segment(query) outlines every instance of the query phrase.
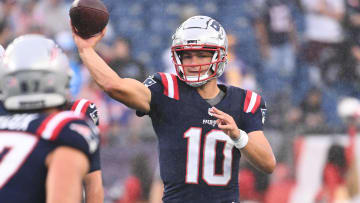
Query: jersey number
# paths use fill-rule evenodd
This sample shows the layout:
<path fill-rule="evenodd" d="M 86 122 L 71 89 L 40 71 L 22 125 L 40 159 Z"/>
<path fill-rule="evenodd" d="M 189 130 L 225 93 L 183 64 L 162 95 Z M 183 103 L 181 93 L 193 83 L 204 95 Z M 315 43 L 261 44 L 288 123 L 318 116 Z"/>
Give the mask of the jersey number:
<path fill-rule="evenodd" d="M 212 130 L 203 137 L 205 137 L 203 150 L 202 175 L 203 180 L 209 185 L 213 185 L 222 186 L 227 185 L 231 178 L 232 154 L 233 145 L 230 145 L 228 141 L 230 139 L 223 131 L 219 130 Z M 191 184 L 198 184 L 198 180 L 200 165 L 200 161 L 201 137 L 202 129 L 200 128 L 192 127 L 185 132 L 184 136 L 187 140 L 187 156 L 186 171 L 186 175 L 185 182 Z M 215 174 L 215 170 L 216 148 L 218 142 L 223 142 L 224 144 L 222 168 L 222 174 Z"/>
<path fill-rule="evenodd" d="M 23 133 L 17 132 L 1 132 L 0 137 L 0 189 L 12 178 L 22 165 L 25 161 L 28 156 L 32 151 L 38 140 L 39 139 L 34 136 Z"/>

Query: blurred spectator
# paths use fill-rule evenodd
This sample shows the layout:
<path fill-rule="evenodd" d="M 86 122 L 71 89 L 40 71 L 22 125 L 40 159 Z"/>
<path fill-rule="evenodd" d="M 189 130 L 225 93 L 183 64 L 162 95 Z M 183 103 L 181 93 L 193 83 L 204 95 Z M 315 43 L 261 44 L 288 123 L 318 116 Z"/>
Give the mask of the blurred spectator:
<path fill-rule="evenodd" d="M 83 80 L 81 71 L 81 67 L 78 60 L 77 53 L 76 55 L 74 51 L 75 49 L 75 44 L 73 40 L 71 32 L 65 31 L 63 32 L 57 33 L 55 36 L 55 40 L 62 49 L 66 55 L 67 55 L 69 60 L 70 66 L 73 72 L 73 75 L 70 83 L 71 87 L 71 91 L 72 97 L 76 98 L 79 93 L 81 89 L 83 84 Z"/>
<path fill-rule="evenodd" d="M 292 176 L 291 168 L 290 168 L 284 163 L 278 163 L 276 167 L 274 172 L 271 177 L 269 187 L 265 194 L 264 203 L 288 203 L 290 199 L 292 189 L 293 189 L 295 185 L 295 181 Z"/>
<path fill-rule="evenodd" d="M 5 18 L 9 17 L 9 16 L 11 12 L 16 6 L 16 0 L 4 0 L 0 1 L 0 20 L 3 20 Z"/>
<path fill-rule="evenodd" d="M 328 155 L 327 162 L 325 165 L 323 173 L 323 183 L 322 187 L 318 193 L 316 199 L 316 203 L 327 202 L 327 203 L 346 202 L 350 202 L 351 197 L 350 196 L 349 191 L 346 185 L 346 176 L 348 171 L 348 167 L 346 160 L 345 150 L 343 146 L 337 144 L 333 144 L 328 151 Z"/>
<path fill-rule="evenodd" d="M 121 134 L 120 138 L 121 138 L 123 144 L 125 144 L 129 141 L 134 142 L 147 132 L 146 121 L 143 119 L 135 116 L 134 111 L 112 99 L 107 96 L 107 105 L 110 110 L 110 126 L 109 130 L 110 136 L 116 136 Z M 111 53 L 109 56 L 109 66 L 118 74 L 125 78 L 133 78 L 141 82 L 145 80 L 147 76 L 147 71 L 143 63 L 136 59 L 132 57 L 131 52 L 131 43 L 127 38 L 118 37 L 113 44 Z M 126 128 L 129 126 L 135 126 L 131 128 Z"/>
<path fill-rule="evenodd" d="M 2 60 L 2 59 L 5 51 L 2 45 L 0 43 L 0 65 Z M 6 114 L 6 111 L 1 101 L 0 104 L 0 115 L 2 115 Z M 2 90 L 0 90 L 0 100 L 2 96 Z"/>
<path fill-rule="evenodd" d="M 264 93 L 270 93 L 274 96 L 282 91 L 290 91 L 291 83 L 294 74 L 295 62 L 295 52 L 297 48 L 296 31 L 294 23 L 290 12 L 289 1 L 285 0 L 259 0 L 254 2 L 257 9 L 255 13 L 257 14 L 255 22 L 255 32 L 258 42 L 260 51 L 264 64 L 263 77 L 262 81 L 264 90 Z M 273 98 L 267 98 L 270 100 Z"/>
<path fill-rule="evenodd" d="M 269 175 L 261 172 L 252 166 L 245 162 L 245 166 L 241 169 L 239 171 L 239 175 L 238 179 L 240 200 L 246 202 L 246 201 L 263 202 L 265 193 L 269 185 Z"/>
<path fill-rule="evenodd" d="M 344 62 L 343 44 L 344 40 L 344 31 L 341 24 L 344 16 L 345 8 L 345 4 L 344 0 L 301 0 L 302 5 L 305 17 L 305 37 L 307 41 L 303 50 L 302 55 L 307 62 L 313 67 L 311 70 L 310 76 L 313 78 L 312 82 L 317 85 L 333 85 L 337 78 Z"/>
<path fill-rule="evenodd" d="M 359 97 L 360 95 L 359 91 L 360 83 L 360 0 L 346 0 L 346 10 L 344 23 L 347 33 L 347 38 L 348 52 L 347 62 L 345 68 L 341 72 L 341 83 L 345 83 L 350 88 L 352 88 L 352 92 L 349 93 L 355 93 L 349 96 L 355 96 Z"/>
<path fill-rule="evenodd" d="M 125 78 L 133 78 L 141 82 L 145 80 L 147 75 L 147 72 L 144 65 L 139 61 L 131 56 L 131 46 L 130 41 L 124 38 L 119 37 L 115 41 L 113 47 L 113 54 L 112 58 L 109 63 L 110 67 L 119 75 L 120 75 Z"/>
<path fill-rule="evenodd" d="M 0 22 L 0 44 L 5 46 L 10 42 L 12 38 L 12 34 L 7 22 L 8 21 L 3 20 L 1 21 Z"/>
<path fill-rule="evenodd" d="M 170 40 L 166 43 L 168 44 L 168 48 L 163 51 L 161 56 L 161 60 L 163 67 L 164 70 L 160 70 L 169 73 L 176 74 L 176 70 L 174 65 L 171 53 L 171 45 L 172 41 Z M 179 16 L 178 23 L 180 23 L 192 16 L 199 15 L 199 11 L 197 7 L 194 5 L 190 3 L 187 3 L 179 7 Z M 177 8 L 176 11 L 178 10 Z"/>
<path fill-rule="evenodd" d="M 164 190 L 164 185 L 162 180 L 160 176 L 160 168 L 158 164 L 157 167 L 155 171 L 154 177 L 152 182 L 149 197 L 149 203 L 162 203 L 162 199 Z"/>
<path fill-rule="evenodd" d="M 98 110 L 99 121 L 100 125 L 99 126 L 101 138 L 101 143 L 106 145 L 107 141 L 107 135 L 106 133 L 108 129 L 109 123 L 109 110 L 106 104 L 104 92 L 100 90 L 100 89 L 90 76 L 89 76 L 87 71 L 82 71 L 83 75 L 82 77 L 84 82 L 82 87 L 78 95 L 77 94 L 77 98 L 86 98 L 91 101 L 97 106 Z"/>
<path fill-rule="evenodd" d="M 236 54 L 235 49 L 236 46 L 238 41 L 237 40 L 236 36 L 232 34 L 228 34 L 228 61 L 227 66 L 225 70 L 224 77 L 227 84 L 243 88 L 244 89 L 252 90 L 256 90 L 256 81 L 255 76 L 248 66 L 246 66 L 243 61 L 239 59 Z"/>
<path fill-rule="evenodd" d="M 0 1 L 0 44 L 6 47 L 11 40 L 15 37 L 14 29 L 17 27 L 13 23 L 14 21 L 12 17 L 13 16 L 13 12 L 17 9 L 17 5 L 16 0 L 2 0 L 4 1 Z"/>
<path fill-rule="evenodd" d="M 280 94 L 275 97 L 269 104 L 270 107 L 268 111 L 268 118 L 266 118 L 266 123 L 265 121 L 266 127 L 268 127 L 274 129 L 278 129 L 285 133 L 285 130 L 288 137 L 289 133 L 295 131 L 299 116 L 291 115 L 290 114 L 292 108 L 294 108 L 291 103 L 289 99 L 290 95 L 285 93 L 281 94 Z M 296 116 L 293 119 L 292 116 Z M 295 119 L 296 121 L 293 120 Z"/>
<path fill-rule="evenodd" d="M 60 32 L 65 31 L 69 31 L 70 29 L 70 24 L 69 26 L 70 19 L 68 13 L 70 6 L 66 4 L 64 0 L 40 0 L 36 6 L 34 12 L 34 18 L 36 18 L 38 23 L 41 23 L 44 27 L 48 35 L 53 35 Z"/>
<path fill-rule="evenodd" d="M 299 107 L 291 108 L 286 115 L 286 119 L 289 124 L 294 127 L 299 127 L 301 132 L 306 134 L 317 133 L 324 133 L 329 132 L 330 129 L 326 122 L 326 116 L 323 109 L 323 94 L 320 89 L 312 88 L 307 94 L 305 98 L 301 103 Z"/>
<path fill-rule="evenodd" d="M 131 163 L 131 175 L 126 178 L 124 185 L 124 192 L 116 203 L 139 203 L 148 202 L 149 198 L 150 189 L 152 181 L 152 173 L 149 166 L 149 162 L 148 157 L 144 154 L 137 154 L 133 159 Z"/>
<path fill-rule="evenodd" d="M 173 74 L 176 74 L 176 70 L 174 65 L 173 62 L 172 56 L 171 53 L 171 49 L 170 47 L 166 49 L 162 52 L 161 61 L 164 69 L 164 73 L 165 72 Z"/>
<path fill-rule="evenodd" d="M 18 2 L 17 5 L 17 9 L 15 9 L 14 8 L 12 17 L 14 25 L 13 31 L 14 31 L 16 35 L 21 35 L 27 33 L 41 33 L 41 34 L 45 33 L 45 31 L 39 20 L 34 15 L 34 10 L 38 3 L 38 0 L 27 0 L 29 1 Z"/>
<path fill-rule="evenodd" d="M 322 103 L 322 94 L 320 90 L 318 89 L 313 89 L 311 90 L 310 90 L 307 96 L 303 102 L 302 102 L 300 107 L 302 111 L 303 114 L 301 119 L 303 123 L 304 127 L 304 128 L 307 132 L 311 132 L 313 133 L 317 132 L 321 132 L 326 125 L 325 120 L 325 115 L 323 114 Z"/>
<path fill-rule="evenodd" d="M 2 45 L 0 43 L 0 63 L 4 55 L 5 50 L 4 49 Z"/>
<path fill-rule="evenodd" d="M 11 35 L 13 35 L 13 29 L 17 27 L 11 22 L 13 22 L 12 15 L 15 9 L 16 10 L 17 9 L 17 5 L 16 0 L 2 0 L 4 1 L 0 1 L 0 44 L 1 44 L 5 46 L 13 39 L 10 39 Z"/>

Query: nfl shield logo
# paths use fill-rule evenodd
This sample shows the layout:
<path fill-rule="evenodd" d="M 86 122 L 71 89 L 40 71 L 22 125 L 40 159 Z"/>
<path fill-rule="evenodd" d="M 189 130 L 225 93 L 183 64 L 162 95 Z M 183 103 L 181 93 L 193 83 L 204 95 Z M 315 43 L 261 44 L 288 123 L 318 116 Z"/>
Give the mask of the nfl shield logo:
<path fill-rule="evenodd" d="M 150 76 L 143 82 L 146 87 L 148 87 L 156 83 L 156 82 L 157 81 L 153 80 L 153 76 Z"/>
<path fill-rule="evenodd" d="M 262 119 L 262 123 L 264 124 L 266 116 L 266 113 L 267 109 L 262 109 L 261 107 Z"/>

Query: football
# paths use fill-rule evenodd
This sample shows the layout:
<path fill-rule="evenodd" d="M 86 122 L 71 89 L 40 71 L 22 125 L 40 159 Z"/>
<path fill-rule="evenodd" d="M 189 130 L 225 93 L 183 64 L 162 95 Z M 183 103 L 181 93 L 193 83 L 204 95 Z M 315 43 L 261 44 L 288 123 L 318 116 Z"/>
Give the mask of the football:
<path fill-rule="evenodd" d="M 104 3 L 100 0 L 75 0 L 72 4 L 69 13 L 74 32 L 84 39 L 90 38 L 103 30 L 106 26 L 108 22 L 109 18 L 109 13 Z"/>

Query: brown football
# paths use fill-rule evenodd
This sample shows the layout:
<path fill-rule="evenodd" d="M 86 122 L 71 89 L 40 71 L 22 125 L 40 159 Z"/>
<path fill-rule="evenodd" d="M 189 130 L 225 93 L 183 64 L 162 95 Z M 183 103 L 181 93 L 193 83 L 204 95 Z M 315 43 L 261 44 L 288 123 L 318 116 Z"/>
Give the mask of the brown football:
<path fill-rule="evenodd" d="M 103 30 L 106 26 L 108 22 L 109 18 L 109 13 L 104 3 L 100 0 L 75 0 L 72 4 L 69 14 L 74 31 L 81 37 L 85 39 L 89 38 L 95 35 Z"/>

